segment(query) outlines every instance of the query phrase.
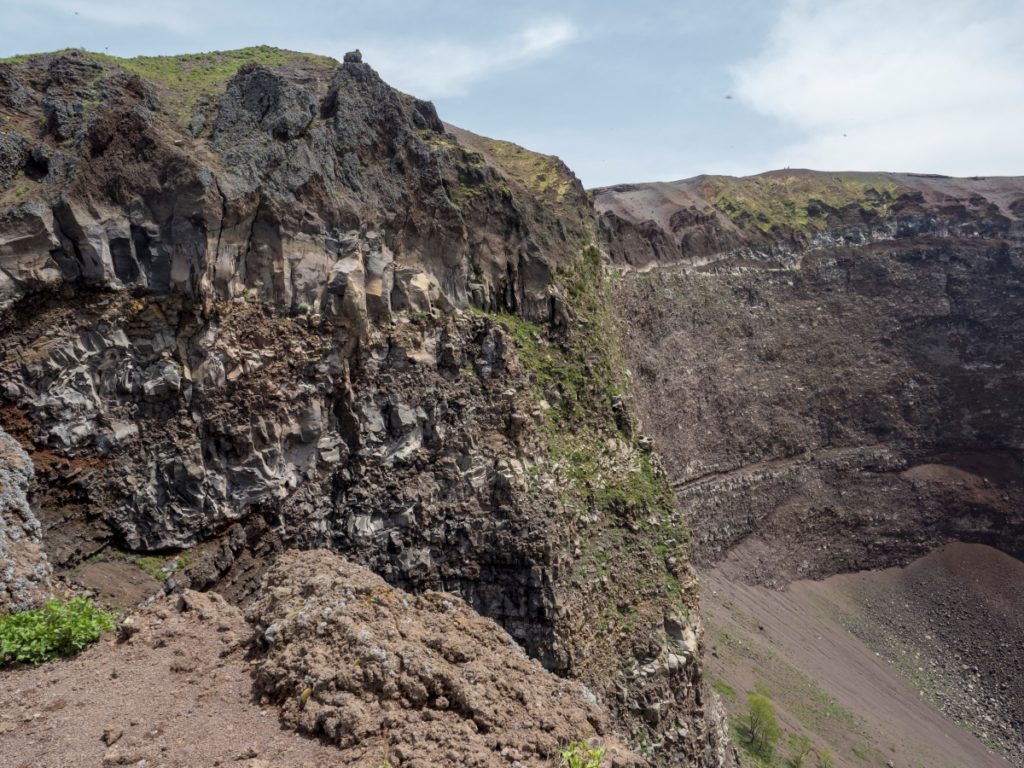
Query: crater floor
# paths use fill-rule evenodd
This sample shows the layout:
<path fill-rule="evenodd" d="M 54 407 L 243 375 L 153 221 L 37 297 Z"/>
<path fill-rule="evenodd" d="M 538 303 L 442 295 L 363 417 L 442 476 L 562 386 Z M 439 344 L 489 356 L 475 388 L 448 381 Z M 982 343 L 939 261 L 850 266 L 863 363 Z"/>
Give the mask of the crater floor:
<path fill-rule="evenodd" d="M 903 567 L 833 576 L 820 581 L 798 580 L 780 591 L 735 581 L 721 568 L 710 569 L 703 576 L 710 674 L 734 720 L 745 712 L 747 692 L 766 691 L 775 704 L 784 731 L 806 735 L 816 746 L 832 752 L 836 766 L 992 767 L 1024 764 L 1020 738 L 1024 633 L 1024 563 L 985 545 L 951 543 Z"/>

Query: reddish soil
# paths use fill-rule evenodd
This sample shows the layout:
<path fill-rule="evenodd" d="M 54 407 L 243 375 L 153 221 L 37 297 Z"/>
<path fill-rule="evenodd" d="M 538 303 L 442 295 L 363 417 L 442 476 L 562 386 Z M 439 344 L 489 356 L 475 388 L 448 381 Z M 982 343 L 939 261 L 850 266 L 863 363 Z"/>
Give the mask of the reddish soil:
<path fill-rule="evenodd" d="M 579 683 L 554 676 L 528 657 L 501 628 L 452 595 L 432 592 L 415 597 L 392 587 L 368 571 L 324 550 L 283 554 L 268 573 L 260 598 L 248 609 L 251 623 L 219 594 L 192 592 L 159 597 L 126 616 L 115 632 L 73 659 L 0 671 L 0 767 L 5 768 L 75 768 L 130 765 L 139 768 L 192 768 L 225 765 L 253 768 L 313 768 L 320 766 L 419 768 L 548 768 L 558 763 L 558 752 L 573 740 L 600 743 L 606 750 L 604 768 L 638 768 L 649 764 L 617 738 L 609 714 Z M 97 563 L 91 572 L 123 589 L 122 563 Z"/>
<path fill-rule="evenodd" d="M 250 667 L 238 642 L 248 631 L 240 612 L 214 596 L 198 595 L 194 609 L 180 614 L 168 602 L 154 606 L 135 617 L 140 630 L 130 643 L 118 644 L 109 637 L 76 658 L 29 668 L 3 670 L 0 679 L 0 763 L 6 768 L 69 768 L 73 766 L 141 765 L 170 768 L 227 765 L 249 768 L 303 768 L 336 765 L 337 750 L 280 727 L 276 708 L 260 708 L 252 703 Z"/>

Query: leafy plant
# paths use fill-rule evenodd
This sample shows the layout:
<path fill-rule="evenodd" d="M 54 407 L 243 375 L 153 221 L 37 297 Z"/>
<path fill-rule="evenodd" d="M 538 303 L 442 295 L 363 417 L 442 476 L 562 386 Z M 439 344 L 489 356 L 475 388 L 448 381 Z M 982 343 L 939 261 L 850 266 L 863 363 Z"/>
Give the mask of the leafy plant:
<path fill-rule="evenodd" d="M 89 598 L 78 596 L 65 603 L 54 599 L 47 602 L 43 608 L 16 613 L 0 618 L 0 664 L 15 662 L 38 664 L 58 657 L 74 655 L 90 644 L 99 639 L 103 632 L 115 627 L 112 615 L 96 607 Z"/>
<path fill-rule="evenodd" d="M 606 749 L 602 747 L 589 747 L 583 742 L 573 741 L 560 751 L 561 764 L 562 768 L 600 768 L 604 757 L 606 753 Z"/>
<path fill-rule="evenodd" d="M 748 695 L 748 711 L 742 723 L 742 732 L 743 744 L 752 754 L 768 760 L 774 753 L 774 749 L 782 734 L 771 700 L 765 696 L 753 693 Z"/>

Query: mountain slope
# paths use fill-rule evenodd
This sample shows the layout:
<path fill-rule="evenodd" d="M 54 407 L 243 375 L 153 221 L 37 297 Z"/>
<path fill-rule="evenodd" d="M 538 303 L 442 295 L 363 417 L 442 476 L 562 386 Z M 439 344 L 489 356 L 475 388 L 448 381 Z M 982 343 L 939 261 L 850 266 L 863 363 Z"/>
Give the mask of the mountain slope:
<path fill-rule="evenodd" d="M 173 588 L 215 589 L 241 604 L 257 598 L 268 565 L 285 549 L 329 547 L 411 592 L 449 590 L 495 621 L 550 670 L 580 679 L 613 714 L 616 728 L 656 764 L 728 765 L 728 748 L 702 678 L 696 584 L 688 565 L 688 537 L 657 459 L 640 433 L 606 303 L 608 294 L 587 194 L 561 161 L 443 126 L 431 105 L 389 88 L 355 51 L 343 63 L 263 47 L 244 51 L 123 61 L 75 50 L 0 62 L 0 330 L 0 424 L 22 442 L 36 466 L 31 500 L 58 576 L 74 583 L 101 584 L 119 602 L 116 573 L 147 565 Z"/>

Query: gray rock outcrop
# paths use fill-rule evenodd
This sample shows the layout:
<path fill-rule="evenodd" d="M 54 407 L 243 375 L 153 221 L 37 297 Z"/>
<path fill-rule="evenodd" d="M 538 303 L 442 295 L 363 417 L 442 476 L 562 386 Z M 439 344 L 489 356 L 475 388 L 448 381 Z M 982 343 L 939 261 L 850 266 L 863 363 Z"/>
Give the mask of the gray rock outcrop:
<path fill-rule="evenodd" d="M 33 472 L 32 462 L 18 443 L 0 428 L 0 614 L 24 610 L 38 606 L 50 593 L 51 568 L 41 543 L 41 527 L 26 499 Z"/>

